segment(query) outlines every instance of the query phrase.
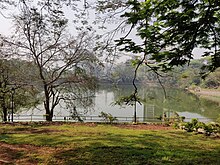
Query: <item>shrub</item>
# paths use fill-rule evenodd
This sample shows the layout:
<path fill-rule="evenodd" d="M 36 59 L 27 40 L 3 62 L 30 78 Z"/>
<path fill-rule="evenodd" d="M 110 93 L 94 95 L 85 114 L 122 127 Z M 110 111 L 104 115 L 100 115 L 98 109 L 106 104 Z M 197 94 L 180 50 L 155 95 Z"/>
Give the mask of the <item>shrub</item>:
<path fill-rule="evenodd" d="M 196 128 L 197 123 L 199 122 L 198 119 L 193 118 L 192 120 L 191 118 L 191 122 L 194 128 L 195 126 Z"/>
<path fill-rule="evenodd" d="M 191 122 L 187 122 L 185 125 L 185 130 L 189 131 L 187 132 L 192 132 L 198 129 L 198 125 L 197 124 L 199 123 L 197 119 L 192 119 Z"/>
<path fill-rule="evenodd" d="M 192 119 L 191 122 L 189 122 L 185 123 L 184 128 L 187 132 L 193 132 L 202 133 L 208 135 L 212 135 L 216 136 L 217 134 L 217 137 L 219 132 L 220 134 L 220 124 L 216 123 L 212 123 L 206 124 L 202 122 L 200 122 L 196 119 Z"/>
<path fill-rule="evenodd" d="M 188 122 L 185 124 L 185 128 L 184 129 L 188 132 L 193 132 L 193 124 L 190 122 Z"/>
<path fill-rule="evenodd" d="M 108 123 L 112 123 L 111 124 L 115 121 L 117 121 L 117 118 L 112 116 L 110 113 L 106 113 L 102 111 L 102 113 L 101 111 L 99 117 L 103 118 L 104 121 Z"/>
<path fill-rule="evenodd" d="M 201 122 L 197 122 L 197 125 L 196 123 L 195 127 L 197 131 L 199 127 L 200 128 L 205 129 L 206 125 L 205 123 Z"/>
<path fill-rule="evenodd" d="M 184 122 L 185 118 L 186 117 L 182 116 L 180 118 L 180 122 Z"/>

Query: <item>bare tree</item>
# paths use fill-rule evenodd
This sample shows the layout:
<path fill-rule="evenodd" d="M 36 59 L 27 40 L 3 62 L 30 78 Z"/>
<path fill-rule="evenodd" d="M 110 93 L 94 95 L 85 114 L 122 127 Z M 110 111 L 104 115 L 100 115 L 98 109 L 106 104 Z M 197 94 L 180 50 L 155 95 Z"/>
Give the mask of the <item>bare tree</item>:
<path fill-rule="evenodd" d="M 48 11 L 48 5 L 41 5 L 36 7 L 24 4 L 20 7 L 21 11 L 20 14 L 14 17 L 15 21 L 16 33 L 11 40 L 7 40 L 8 44 L 14 47 L 15 52 L 11 52 L 11 54 L 20 58 L 33 62 L 37 68 L 37 72 L 35 73 L 35 83 L 33 80 L 32 85 L 39 85 L 43 91 L 44 97 L 44 106 L 46 113 L 46 121 L 52 121 L 54 109 L 60 102 L 62 100 L 74 100 L 83 97 L 79 90 L 72 91 L 68 91 L 74 83 L 74 88 L 79 87 L 92 87 L 93 78 L 86 73 L 89 67 L 85 67 L 96 61 L 95 55 L 91 53 L 92 37 L 87 31 L 82 30 L 81 33 L 74 37 L 67 33 L 66 29 L 67 25 L 67 21 L 64 16 L 59 4 L 54 4 L 53 8 Z"/>

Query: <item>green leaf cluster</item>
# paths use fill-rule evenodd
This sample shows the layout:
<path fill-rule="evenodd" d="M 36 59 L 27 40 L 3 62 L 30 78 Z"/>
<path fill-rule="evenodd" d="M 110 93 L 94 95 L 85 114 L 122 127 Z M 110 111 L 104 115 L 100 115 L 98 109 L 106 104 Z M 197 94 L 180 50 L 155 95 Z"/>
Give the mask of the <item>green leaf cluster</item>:
<path fill-rule="evenodd" d="M 206 66 L 210 71 L 213 71 L 220 66 L 220 51 L 219 47 L 220 41 L 220 0 L 193 0 L 195 1 L 187 0 L 182 1 L 170 0 L 148 0 L 144 1 L 133 0 L 129 0 L 128 3 L 130 10 L 125 12 L 122 16 L 127 20 L 127 24 L 131 25 L 132 28 L 136 28 L 136 35 L 140 37 L 142 41 L 142 44 L 138 43 L 131 39 L 126 38 L 122 38 L 116 41 L 119 47 L 121 45 L 121 50 L 136 53 L 143 53 L 147 59 L 148 58 L 155 60 L 160 63 L 159 68 L 165 71 L 179 65 L 183 66 L 189 62 L 194 58 L 193 50 L 196 48 L 204 48 L 206 51 L 200 55 L 203 56 L 207 56 L 211 58 L 211 63 Z"/>

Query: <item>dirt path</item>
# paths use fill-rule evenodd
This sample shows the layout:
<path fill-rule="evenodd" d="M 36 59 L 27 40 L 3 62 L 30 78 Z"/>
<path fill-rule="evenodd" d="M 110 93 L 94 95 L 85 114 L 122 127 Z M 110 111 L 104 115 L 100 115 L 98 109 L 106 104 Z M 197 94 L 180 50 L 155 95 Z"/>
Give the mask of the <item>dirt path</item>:
<path fill-rule="evenodd" d="M 30 145 L 25 145 L 9 144 L 2 142 L 0 142 L 0 165 L 13 164 L 21 164 L 30 165 L 34 165 L 39 163 L 39 160 L 35 157 L 42 155 L 53 155 L 56 151 L 57 149 L 46 147 L 41 147 Z M 33 155 L 29 157 L 28 155 Z"/>
<path fill-rule="evenodd" d="M 22 153 L 27 153 L 36 149 L 31 146 L 25 145 L 12 145 L 1 142 L 0 143 L 0 164 L 23 164 L 21 163 L 30 164 L 37 164 L 36 162 L 27 160 L 25 157 L 22 157 Z"/>
<path fill-rule="evenodd" d="M 212 90 L 206 89 L 202 89 L 199 91 L 195 92 L 195 93 L 200 95 L 211 96 L 220 97 L 220 91 L 218 90 Z"/>

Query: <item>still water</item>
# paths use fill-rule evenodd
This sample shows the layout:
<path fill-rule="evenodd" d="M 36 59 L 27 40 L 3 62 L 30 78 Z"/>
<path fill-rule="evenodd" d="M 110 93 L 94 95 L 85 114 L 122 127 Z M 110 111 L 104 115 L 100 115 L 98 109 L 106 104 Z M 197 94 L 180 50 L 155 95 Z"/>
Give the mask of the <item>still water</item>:
<path fill-rule="evenodd" d="M 166 99 L 164 91 L 160 88 L 146 87 L 138 87 L 139 91 L 139 97 L 141 97 L 143 101 L 141 105 L 137 103 L 137 117 L 138 121 L 143 122 L 150 121 L 154 121 L 165 113 L 169 118 L 175 111 L 181 116 L 183 116 L 187 119 L 184 121 L 188 121 L 192 118 L 198 118 L 199 120 L 204 122 L 213 121 L 217 118 L 220 113 L 220 104 L 212 102 L 199 98 L 194 95 L 182 90 L 174 89 L 166 89 Z M 110 114 L 115 117 L 117 117 L 119 121 L 132 121 L 134 114 L 134 106 L 125 106 L 114 105 L 114 102 L 123 96 L 127 96 L 131 94 L 134 89 L 132 85 L 124 85 L 115 87 L 111 86 L 100 86 L 98 90 L 95 92 L 95 96 L 91 98 L 92 102 L 91 106 L 86 110 L 80 106 L 76 107 L 77 111 L 84 117 L 83 119 L 87 121 L 94 120 L 101 120 L 98 117 L 102 111 Z M 17 119 L 15 115 L 15 120 L 21 120 L 23 116 L 31 116 L 31 121 L 35 115 L 40 117 L 36 120 L 43 120 L 42 115 L 43 117 L 44 112 L 42 106 L 37 109 L 28 110 L 21 113 L 17 114 Z M 55 110 L 54 115 L 54 120 L 63 120 L 64 117 L 69 119 L 70 114 L 69 110 L 66 109 L 61 106 Z"/>

